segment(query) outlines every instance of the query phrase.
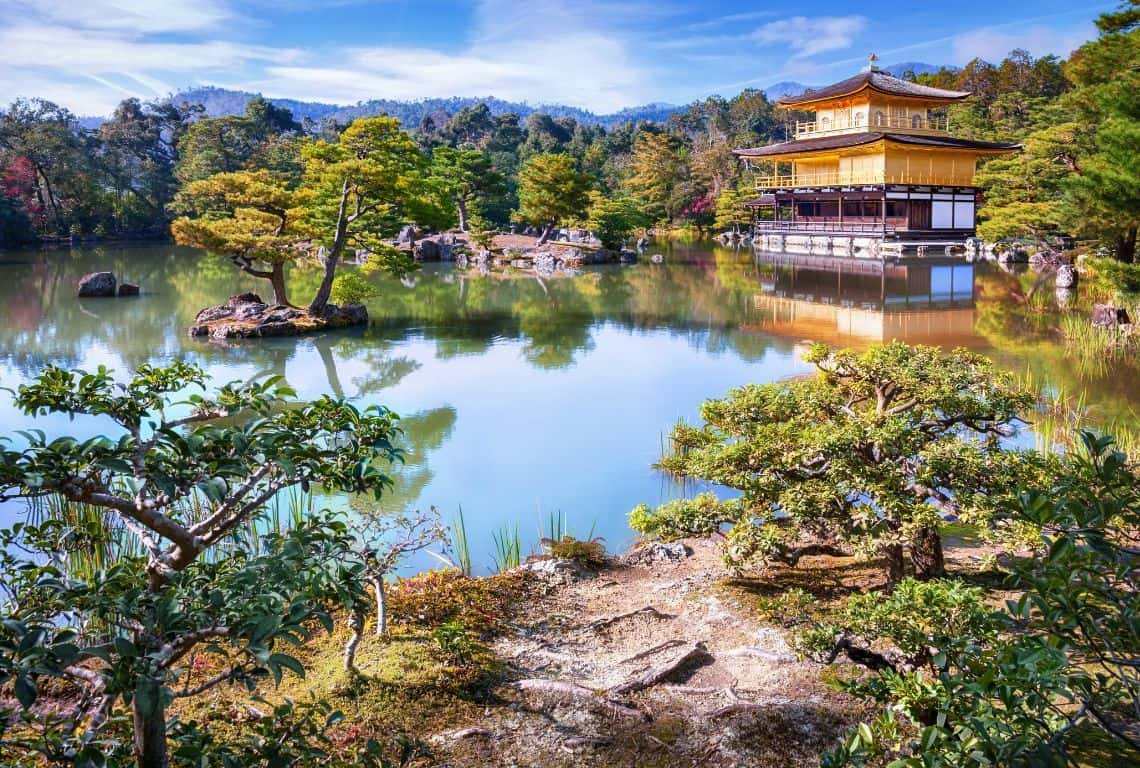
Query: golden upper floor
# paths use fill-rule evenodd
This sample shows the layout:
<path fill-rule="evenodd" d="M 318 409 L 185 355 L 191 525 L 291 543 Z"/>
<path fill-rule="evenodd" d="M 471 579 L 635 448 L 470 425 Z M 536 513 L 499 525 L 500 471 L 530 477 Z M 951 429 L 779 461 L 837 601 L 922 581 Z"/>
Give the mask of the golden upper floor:
<path fill-rule="evenodd" d="M 880 71 L 873 64 L 868 70 L 838 83 L 780 99 L 778 105 L 784 108 L 815 112 L 815 120 L 796 122 L 793 138 L 799 139 L 862 132 L 889 132 L 925 135 L 946 135 L 949 131 L 949 122 L 944 110 L 948 104 L 967 98 L 970 93 L 934 88 L 900 79 Z"/>

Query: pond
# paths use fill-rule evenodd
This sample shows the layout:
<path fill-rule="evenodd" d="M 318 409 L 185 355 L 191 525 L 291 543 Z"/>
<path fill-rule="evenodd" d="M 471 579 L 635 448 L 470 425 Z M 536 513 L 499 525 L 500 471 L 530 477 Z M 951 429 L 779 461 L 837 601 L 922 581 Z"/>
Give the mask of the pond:
<path fill-rule="evenodd" d="M 1104 424 L 1135 420 L 1140 386 L 1134 363 L 1112 363 L 1067 351 L 1057 331 L 1060 313 L 1051 285 L 1042 288 L 1036 275 L 942 259 L 889 266 L 849 264 L 843 271 L 697 243 L 674 242 L 652 246 L 665 262 L 591 268 L 573 276 L 481 275 L 430 264 L 410 279 L 383 281 L 381 296 L 370 303 L 370 327 L 309 337 L 224 344 L 188 338 L 185 330 L 197 310 L 245 289 L 262 290 L 256 281 L 239 279 L 226 259 L 168 245 L 0 253 L 0 382 L 14 388 L 49 363 L 91 369 L 101 364 L 122 373 L 144 362 L 194 361 L 219 382 L 280 373 L 304 398 L 329 393 L 361 404 L 384 403 L 402 416 L 407 462 L 396 470 L 396 488 L 378 505 L 386 510 L 438 508 L 447 522 L 463 509 L 477 571 L 493 567 L 492 532 L 517 522 L 525 547 L 536 544 L 548 516 L 561 513 L 576 536 L 600 535 L 611 550 L 631 542 L 626 513 L 639 503 L 657 504 L 684 492 L 651 469 L 669 429 L 680 418 L 694 418 L 701 402 L 740 384 L 778 380 L 808 372 L 800 357 L 810 340 L 858 346 L 885 339 L 968 347 L 991 356 L 1001 366 L 1082 401 Z M 78 300 L 74 291 L 80 274 L 104 269 L 142 286 L 139 298 Z M 44 417 L 33 424 L 51 434 L 95 435 L 104 425 Z M 0 434 L 32 426 L 0 392 Z M 293 296 L 306 296 L 319 277 L 313 271 L 296 273 Z M 0 504 L 0 524 L 9 524 L 21 510 Z"/>

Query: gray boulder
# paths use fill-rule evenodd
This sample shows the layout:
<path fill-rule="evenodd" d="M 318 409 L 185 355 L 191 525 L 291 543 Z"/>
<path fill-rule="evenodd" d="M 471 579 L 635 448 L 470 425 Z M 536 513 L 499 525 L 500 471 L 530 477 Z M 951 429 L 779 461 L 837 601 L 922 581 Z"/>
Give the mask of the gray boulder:
<path fill-rule="evenodd" d="M 78 297 L 112 297 L 116 295 L 116 280 L 112 272 L 97 272 L 84 275 L 78 282 Z"/>
<path fill-rule="evenodd" d="M 1127 311 L 1123 308 L 1105 304 L 1095 304 L 1092 311 L 1092 323 L 1095 327 L 1110 328 L 1115 328 L 1124 325 L 1129 325 L 1131 321 Z"/>
<path fill-rule="evenodd" d="M 137 284 L 130 282 L 124 282 L 118 285 L 117 295 L 121 297 L 130 296 L 138 296 L 140 293 L 140 289 Z"/>
<path fill-rule="evenodd" d="M 1062 264 L 1057 269 L 1055 281 L 1056 287 L 1060 289 L 1067 289 L 1075 287 L 1078 281 L 1078 273 L 1074 266 L 1067 264 Z"/>
<path fill-rule="evenodd" d="M 430 262 L 440 261 L 442 250 L 438 242 L 431 240 L 421 240 L 416 245 L 414 252 L 414 256 L 417 261 Z"/>
<path fill-rule="evenodd" d="M 691 551 L 680 542 L 665 543 L 659 542 L 651 542 L 631 550 L 618 558 L 620 563 L 627 566 L 644 565 L 649 565 L 661 562 L 674 562 L 685 559 L 691 555 Z"/>
<path fill-rule="evenodd" d="M 580 561 L 572 559 L 564 559 L 546 558 L 529 562 L 521 567 L 525 570 L 531 572 L 536 578 L 550 585 L 568 584 L 587 579 L 593 578 L 597 575 Z"/>
<path fill-rule="evenodd" d="M 408 225 L 403 228 L 399 233 L 397 239 L 397 243 L 411 243 L 418 239 L 418 233 L 414 226 Z"/>

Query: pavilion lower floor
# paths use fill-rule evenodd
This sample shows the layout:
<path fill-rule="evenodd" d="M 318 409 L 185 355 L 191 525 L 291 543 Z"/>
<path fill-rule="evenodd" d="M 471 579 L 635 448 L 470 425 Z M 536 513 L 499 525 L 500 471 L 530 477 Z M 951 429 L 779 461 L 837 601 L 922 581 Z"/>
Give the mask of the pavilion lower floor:
<path fill-rule="evenodd" d="M 961 241 L 975 235 L 977 188 L 904 185 L 845 186 L 770 190 L 749 204 L 754 212 L 755 232 L 787 235 L 810 234 L 858 235 L 886 240 L 924 241 Z"/>

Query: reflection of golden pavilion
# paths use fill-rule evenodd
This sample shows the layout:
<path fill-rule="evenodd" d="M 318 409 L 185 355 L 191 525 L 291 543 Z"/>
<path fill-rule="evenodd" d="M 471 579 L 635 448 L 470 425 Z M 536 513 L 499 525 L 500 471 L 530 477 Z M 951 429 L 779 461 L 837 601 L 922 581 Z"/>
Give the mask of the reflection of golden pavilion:
<path fill-rule="evenodd" d="M 871 342 L 894 340 L 945 345 L 968 345 L 975 341 L 974 266 L 954 260 L 914 259 L 907 261 L 854 260 L 820 257 L 761 254 L 756 258 L 762 269 L 761 292 L 754 296 L 749 326 L 775 335 L 835 343 L 859 339 Z"/>

